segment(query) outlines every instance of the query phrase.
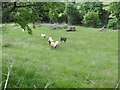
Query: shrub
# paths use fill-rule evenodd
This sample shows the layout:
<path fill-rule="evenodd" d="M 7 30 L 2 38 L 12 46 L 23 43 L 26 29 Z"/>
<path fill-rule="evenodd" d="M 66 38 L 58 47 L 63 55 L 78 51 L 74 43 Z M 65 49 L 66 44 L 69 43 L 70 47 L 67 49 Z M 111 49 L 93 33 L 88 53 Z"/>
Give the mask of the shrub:
<path fill-rule="evenodd" d="M 117 28 L 117 18 L 111 18 L 113 19 L 109 19 L 107 26 L 108 28 L 112 28 L 113 29 Z"/>
<path fill-rule="evenodd" d="M 95 27 L 99 25 L 100 24 L 100 20 L 99 17 L 98 12 L 91 11 L 86 14 L 85 15 L 83 19 L 84 26 L 85 25 Z"/>

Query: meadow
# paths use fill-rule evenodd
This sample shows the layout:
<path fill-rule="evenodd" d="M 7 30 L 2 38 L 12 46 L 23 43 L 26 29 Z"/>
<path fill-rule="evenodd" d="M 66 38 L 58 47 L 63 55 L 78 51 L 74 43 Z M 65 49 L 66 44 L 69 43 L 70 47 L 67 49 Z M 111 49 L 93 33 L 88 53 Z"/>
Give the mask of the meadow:
<path fill-rule="evenodd" d="M 13 24 L 6 24 L 6 27 L 2 33 L 3 37 L 2 38 L 2 71 L 4 74 L 8 72 L 7 65 L 9 65 L 8 61 L 14 62 L 13 63 L 13 67 L 12 67 L 7 87 L 10 88 L 65 88 L 115 88 L 118 82 L 118 31 L 116 30 L 112 30 L 106 29 L 108 30 L 104 32 L 100 32 L 99 29 L 95 28 L 90 28 L 86 27 L 76 26 L 76 32 L 68 32 L 67 33 L 65 29 L 51 30 L 44 26 L 36 27 L 36 29 L 33 29 L 33 35 L 29 35 L 26 31 L 22 33 L 22 29 L 18 26 Z M 55 49 L 51 48 L 48 43 L 47 40 L 49 36 L 53 37 L 54 40 L 56 40 L 60 41 L 60 37 L 62 36 L 67 37 L 67 41 L 65 43 L 61 42 L 60 43 L 59 47 Z M 46 34 L 47 38 L 43 38 L 39 35 L 42 33 Z M 7 78 L 3 75 L 2 80 L 3 78 L 3 81 Z M 4 88 L 4 84 L 3 82 L 3 86 Z"/>

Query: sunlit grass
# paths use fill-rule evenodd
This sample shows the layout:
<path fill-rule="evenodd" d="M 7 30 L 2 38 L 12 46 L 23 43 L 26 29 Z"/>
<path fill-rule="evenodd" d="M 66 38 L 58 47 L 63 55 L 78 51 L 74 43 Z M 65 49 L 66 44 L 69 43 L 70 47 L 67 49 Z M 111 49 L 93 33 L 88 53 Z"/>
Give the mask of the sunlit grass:
<path fill-rule="evenodd" d="M 6 64 L 7 60 L 9 60 L 9 57 L 13 58 L 14 63 L 13 67 L 11 71 L 11 75 L 9 80 L 8 87 L 17 87 L 21 88 L 22 87 L 27 88 L 31 87 L 31 88 L 35 87 L 44 88 L 48 82 L 49 84 L 48 88 L 104 88 L 113 87 L 117 84 L 118 78 L 118 31 L 114 30 L 108 30 L 105 32 L 101 32 L 97 29 L 77 26 L 77 31 L 75 32 L 66 32 L 66 30 L 65 29 L 61 30 L 50 30 L 49 28 L 45 27 L 37 27 L 37 28 L 33 30 L 33 34 L 32 36 L 27 34 L 27 32 L 22 32 L 20 27 L 16 26 L 8 25 L 6 29 L 3 33 L 3 44 L 2 48 L 3 52 L 2 57 L 3 55 L 2 61 L 3 73 L 7 73 L 7 69 Z M 60 46 L 56 49 L 51 48 L 48 44 L 47 39 L 50 35 L 54 40 L 58 40 L 59 41 L 61 36 L 63 36 L 67 37 L 67 42 L 65 43 L 60 42 Z M 43 33 L 47 35 L 47 38 L 43 38 L 39 35 Z M 4 75 L 2 79 L 5 79 Z M 8 46 L 3 46 L 6 45 Z"/>

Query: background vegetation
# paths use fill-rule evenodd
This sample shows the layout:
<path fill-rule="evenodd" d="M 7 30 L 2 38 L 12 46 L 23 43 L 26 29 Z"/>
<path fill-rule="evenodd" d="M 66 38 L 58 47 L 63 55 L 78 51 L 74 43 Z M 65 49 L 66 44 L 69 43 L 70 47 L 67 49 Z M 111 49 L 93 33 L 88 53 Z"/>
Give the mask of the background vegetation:
<path fill-rule="evenodd" d="M 119 83 L 118 78 L 118 29 L 120 29 L 120 2 L 111 2 L 106 4 L 102 2 L 82 2 L 78 3 L 74 2 L 2 2 L 2 26 L 1 24 L 2 30 L 2 62 L 2 72 L 0 72 L 2 75 L 2 81 L 0 84 L 4 89 L 5 87 L 10 88 L 67 88 L 117 88 Z M 49 45 L 47 40 L 50 35 L 55 40 L 59 41 L 62 36 L 67 37 L 67 42 L 65 43 L 60 42 L 60 46 L 56 49 L 52 49 Z M 63 28 L 67 26 L 65 25 L 75 26 L 76 30 L 75 32 L 68 32 Z M 39 35 L 43 33 L 46 34 L 47 38 L 43 38 Z M 64 25 L 57 29 L 56 27 L 60 25 Z M 104 29 L 104 31 L 100 32 L 100 28 Z M 45 23 L 52 26 L 42 25 Z M 57 22 L 59 24 L 53 24 Z"/>
<path fill-rule="evenodd" d="M 29 28 L 28 24 L 31 23 L 35 24 L 35 22 L 39 22 L 46 23 L 44 22 L 51 23 L 61 23 L 65 22 L 72 25 L 83 25 L 93 27 L 101 27 L 105 26 L 106 27 L 115 29 L 119 29 L 120 25 L 120 2 L 113 2 L 106 4 L 105 4 L 101 2 L 82 2 L 78 3 L 74 2 L 4 2 L 2 3 L 3 19 L 3 23 L 6 22 L 14 22 L 19 24 L 24 30 L 28 30 L 28 34 L 32 34 L 32 32 L 31 28 Z M 95 14 L 91 14 L 88 12 L 94 12 L 99 14 L 95 16 Z M 105 8 L 106 6 L 107 8 L 107 9 Z M 85 19 L 88 18 L 90 19 Z M 91 15 L 88 15 L 89 14 Z M 94 17 L 96 18 L 93 18 Z M 89 24 L 90 23 L 92 24 Z"/>

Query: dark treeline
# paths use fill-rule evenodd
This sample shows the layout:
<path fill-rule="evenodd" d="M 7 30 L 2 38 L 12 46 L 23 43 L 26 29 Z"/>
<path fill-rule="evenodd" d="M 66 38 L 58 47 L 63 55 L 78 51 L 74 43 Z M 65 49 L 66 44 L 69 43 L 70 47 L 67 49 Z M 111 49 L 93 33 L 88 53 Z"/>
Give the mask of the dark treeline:
<path fill-rule="evenodd" d="M 71 2 L 50 2 L 3 2 L 2 5 L 2 22 L 5 23 L 13 22 L 18 23 L 21 27 L 22 28 L 28 30 L 28 34 L 32 34 L 32 31 L 28 25 L 30 23 L 40 22 L 45 23 L 62 23 L 64 22 L 69 24 L 70 25 L 82 25 L 92 27 L 102 27 L 104 26 L 108 28 L 118 29 L 120 26 L 120 2 L 112 2 L 106 5 L 101 2 L 83 2 L 79 3 Z M 107 9 L 104 8 L 108 7 L 107 8 Z"/>

